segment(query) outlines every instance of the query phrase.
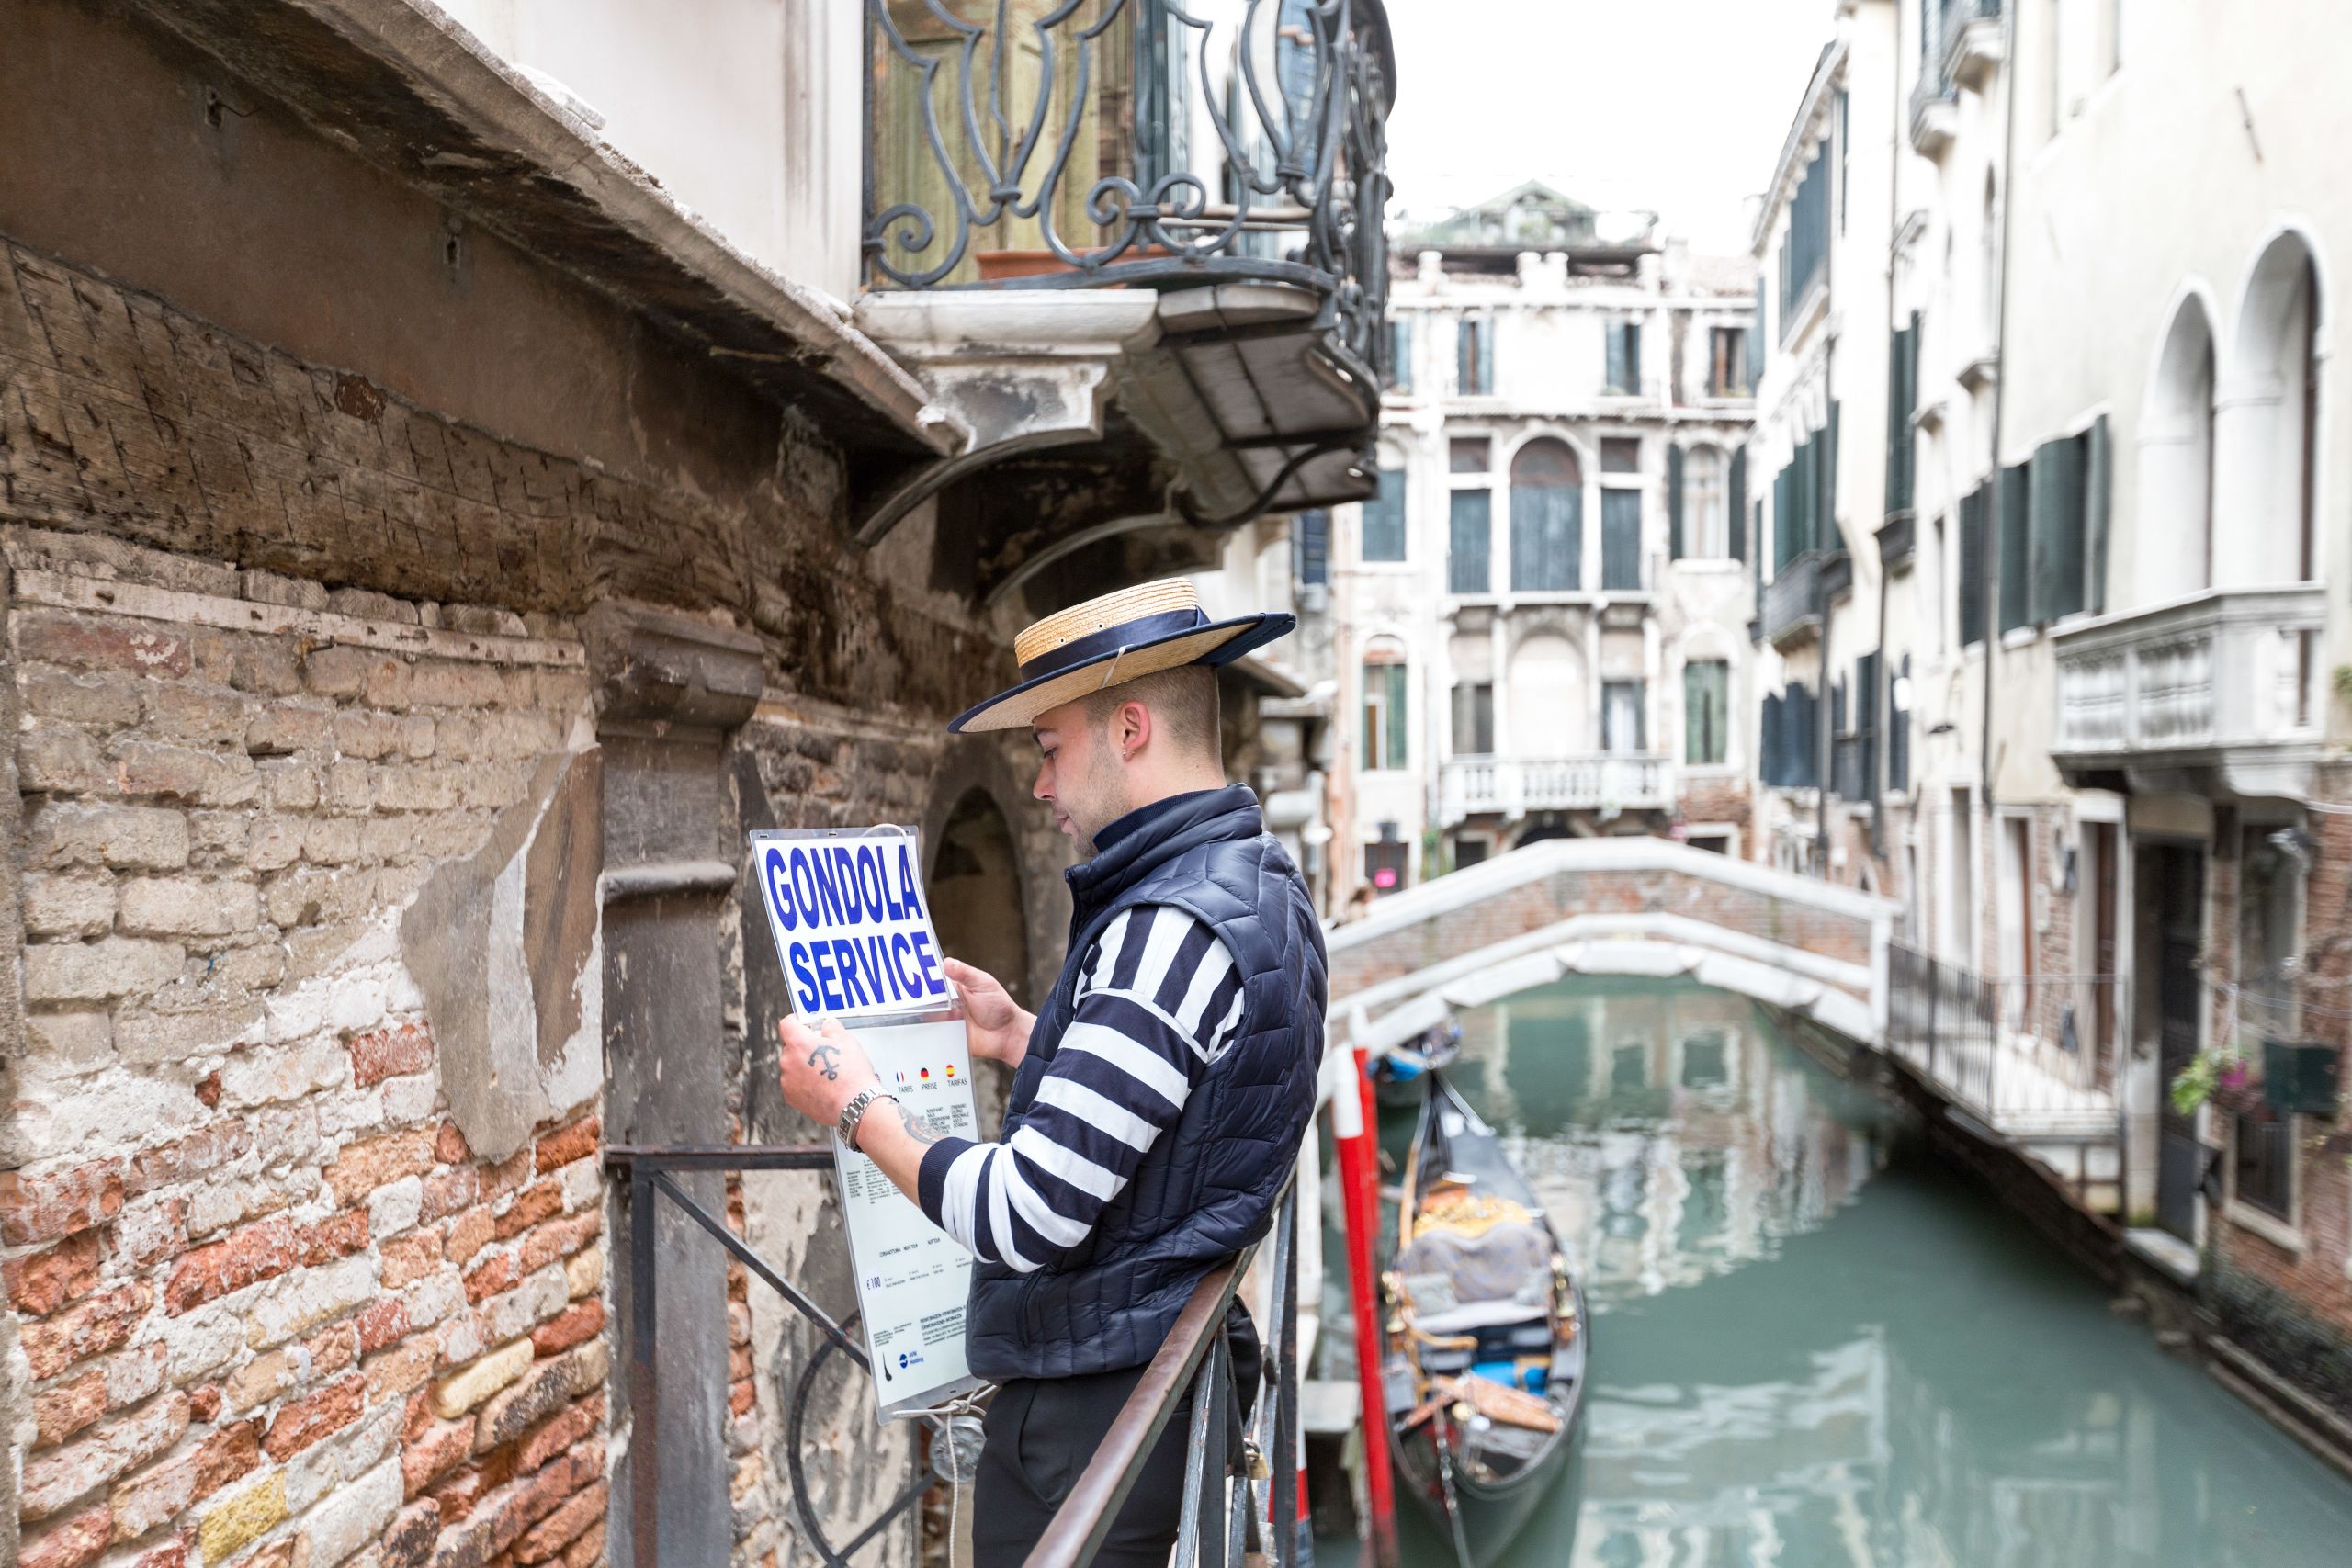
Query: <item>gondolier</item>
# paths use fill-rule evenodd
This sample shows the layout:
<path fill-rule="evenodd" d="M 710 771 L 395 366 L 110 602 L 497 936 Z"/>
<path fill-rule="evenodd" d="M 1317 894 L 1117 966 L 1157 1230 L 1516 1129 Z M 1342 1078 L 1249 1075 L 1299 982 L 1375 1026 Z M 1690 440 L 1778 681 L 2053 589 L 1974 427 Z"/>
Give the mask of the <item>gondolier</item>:
<path fill-rule="evenodd" d="M 1015 642 L 1022 681 L 956 718 L 953 732 L 1030 727 L 1042 756 L 1034 793 L 1088 858 L 1067 872 L 1073 907 L 1066 964 L 1039 1013 L 1023 1011 L 994 977 L 951 959 L 948 967 L 964 997 L 973 1053 L 1007 1063 L 1015 1073 L 1000 1142 L 933 1139 L 885 1093 L 861 1052 L 838 1025 L 783 1024 L 782 1088 L 793 1106 L 846 1136 L 977 1258 L 967 1322 L 970 1368 L 1001 1385 L 988 1414 L 976 1502 L 975 1545 L 981 1568 L 1021 1562 L 1069 1493 L 1202 1276 L 1265 1233 L 1311 1116 L 1323 1035 L 1325 955 L 1319 927 L 1295 865 L 1266 830 L 1253 793 L 1224 782 L 1215 668 L 1289 631 L 1294 617 L 1273 613 L 1212 621 L 1188 582 L 1170 579 L 1093 600 L 1028 626 Z M 1160 1568 L 1177 1534 L 1188 1419 L 1172 1416 L 1094 1562 Z M 1252 1326 L 1238 1302 L 1227 1322 L 1238 1387 L 1253 1390 L 1261 1359 Z"/>

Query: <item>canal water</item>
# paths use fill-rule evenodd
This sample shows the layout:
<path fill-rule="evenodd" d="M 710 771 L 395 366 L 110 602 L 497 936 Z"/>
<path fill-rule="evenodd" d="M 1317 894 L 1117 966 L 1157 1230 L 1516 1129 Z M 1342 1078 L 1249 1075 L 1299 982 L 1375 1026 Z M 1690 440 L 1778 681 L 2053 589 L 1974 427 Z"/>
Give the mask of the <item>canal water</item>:
<path fill-rule="evenodd" d="M 1937 1167 L 1893 1111 L 1817 1069 L 1747 1000 L 1675 984 L 1579 982 L 1521 995 L 1466 1016 L 1458 1085 L 1504 1136 L 1584 1274 L 1592 1311 L 1593 1378 L 1577 1458 L 1501 1568 L 1724 1568 L 1771 1563 L 1804 1568 L 2275 1568 L 2352 1562 L 2352 1487 L 2189 1366 L 2164 1356 L 2143 1325 L 2112 1314 L 2106 1292 L 2007 1212 Z M 1452 1550 L 1402 1498 L 1406 1568 L 1451 1564 Z M 1399 1159 L 1410 1133 L 1403 1112 L 1386 1112 L 1382 1135 Z M 1342 1296 L 1329 1302 L 1336 1359 L 1347 1358 Z M 1329 1541 L 1323 1561 L 1352 1562 L 1354 1542 Z"/>

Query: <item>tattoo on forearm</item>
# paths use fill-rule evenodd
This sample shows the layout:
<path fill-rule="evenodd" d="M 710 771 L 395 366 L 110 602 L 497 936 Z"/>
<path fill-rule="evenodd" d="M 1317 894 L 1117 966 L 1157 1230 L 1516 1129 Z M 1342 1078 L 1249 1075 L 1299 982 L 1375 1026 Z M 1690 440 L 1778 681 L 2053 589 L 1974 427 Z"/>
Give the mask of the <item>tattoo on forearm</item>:
<path fill-rule="evenodd" d="M 808 1065 L 820 1070 L 827 1080 L 836 1080 L 839 1076 L 838 1059 L 840 1055 L 839 1048 L 827 1043 L 815 1048 L 807 1056 Z"/>
<path fill-rule="evenodd" d="M 936 1142 L 938 1135 L 931 1130 L 926 1121 L 901 1103 L 896 1106 L 899 1115 L 909 1136 L 919 1144 L 929 1145 Z"/>

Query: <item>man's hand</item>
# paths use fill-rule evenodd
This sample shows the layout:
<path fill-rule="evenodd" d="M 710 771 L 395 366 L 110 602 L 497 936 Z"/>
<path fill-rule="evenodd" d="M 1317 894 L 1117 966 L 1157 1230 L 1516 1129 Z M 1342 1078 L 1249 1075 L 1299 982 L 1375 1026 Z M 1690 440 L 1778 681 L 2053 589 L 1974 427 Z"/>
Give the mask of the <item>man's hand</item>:
<path fill-rule="evenodd" d="M 877 1077 L 863 1049 L 836 1020 L 827 1019 L 816 1029 L 795 1018 L 787 1018 L 779 1023 L 781 1089 L 786 1101 L 795 1110 L 828 1129 L 833 1128 L 848 1101 L 860 1090 L 878 1085 Z"/>
<path fill-rule="evenodd" d="M 950 956 L 944 962 L 945 971 L 962 995 L 970 1047 L 974 1055 L 1017 1067 L 1025 1056 L 1036 1018 L 1015 1003 L 1000 981 L 987 973 Z"/>

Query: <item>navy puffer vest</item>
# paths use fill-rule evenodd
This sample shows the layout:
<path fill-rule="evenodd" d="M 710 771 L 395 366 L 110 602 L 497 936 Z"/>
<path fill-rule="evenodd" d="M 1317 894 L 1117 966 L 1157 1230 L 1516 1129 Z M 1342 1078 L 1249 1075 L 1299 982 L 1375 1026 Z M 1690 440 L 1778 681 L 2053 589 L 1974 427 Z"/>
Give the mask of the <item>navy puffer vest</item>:
<path fill-rule="evenodd" d="M 1255 795 L 1241 785 L 1183 797 L 1067 874 L 1074 904 L 1068 955 L 1013 1081 L 1001 1137 L 1010 1140 L 1029 1109 L 1071 1016 L 1081 960 L 1119 910 L 1160 903 L 1185 909 L 1213 928 L 1244 975 L 1241 1021 L 1234 1043 L 1207 1070 L 1172 1129 L 1153 1142 L 1127 1187 L 1104 1209 L 1080 1256 L 1025 1275 L 1001 1264 L 975 1263 L 967 1316 L 969 1367 L 990 1381 L 1080 1375 L 1141 1365 L 1160 1348 L 1195 1282 L 1214 1266 L 1264 1235 L 1310 1119 L 1323 1037 L 1327 955 L 1304 881 L 1284 849 L 1264 830 Z"/>

